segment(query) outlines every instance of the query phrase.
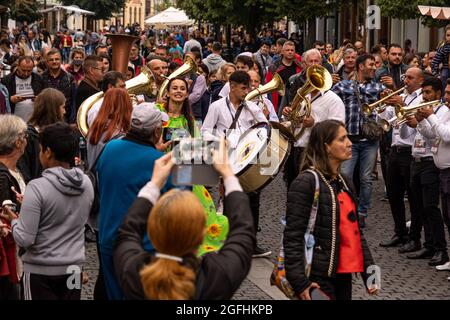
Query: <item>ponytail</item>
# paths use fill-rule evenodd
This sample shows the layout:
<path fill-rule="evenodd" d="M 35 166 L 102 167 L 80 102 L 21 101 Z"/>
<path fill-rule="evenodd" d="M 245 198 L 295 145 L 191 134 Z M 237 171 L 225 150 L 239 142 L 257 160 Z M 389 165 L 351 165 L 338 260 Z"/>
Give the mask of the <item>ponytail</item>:
<path fill-rule="evenodd" d="M 140 273 L 143 289 L 147 298 L 153 300 L 184 300 L 193 299 L 195 292 L 195 282 L 196 276 L 194 271 L 190 268 L 180 264 L 179 262 L 165 259 L 157 259 L 144 267 Z"/>

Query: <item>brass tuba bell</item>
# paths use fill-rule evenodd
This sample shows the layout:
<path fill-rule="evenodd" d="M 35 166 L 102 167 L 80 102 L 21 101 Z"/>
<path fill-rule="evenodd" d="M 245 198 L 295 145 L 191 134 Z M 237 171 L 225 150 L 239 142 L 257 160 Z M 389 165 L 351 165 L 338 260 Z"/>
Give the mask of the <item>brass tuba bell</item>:
<path fill-rule="evenodd" d="M 108 34 L 107 36 L 111 39 L 112 49 L 112 70 L 120 72 L 124 74 L 126 73 L 129 59 L 129 54 L 133 43 L 140 38 L 138 37 L 120 34 Z M 150 94 L 152 92 L 155 81 L 154 77 L 149 68 L 143 66 L 139 75 L 125 82 L 127 91 L 131 95 L 146 93 Z M 77 114 L 77 122 L 80 133 L 86 138 L 87 136 L 89 127 L 87 121 L 87 116 L 89 111 L 95 103 L 103 99 L 105 93 L 101 92 L 98 92 L 85 100 L 80 107 Z"/>
<path fill-rule="evenodd" d="M 294 98 L 291 104 L 292 111 L 290 113 L 287 117 L 287 121 L 282 124 L 289 127 L 296 141 L 304 133 L 305 129 L 302 125 L 303 120 L 311 115 L 311 102 L 306 96 L 315 90 L 322 91 L 329 90 L 332 86 L 332 78 L 327 69 L 319 65 L 312 65 L 306 69 L 306 82 L 302 87 L 298 89 Z M 295 133 L 301 126 L 301 130 L 297 134 Z"/>
<path fill-rule="evenodd" d="M 267 83 L 261 87 L 255 89 L 248 93 L 246 97 L 245 96 L 245 101 L 251 101 L 255 99 L 255 98 L 262 97 L 262 95 L 276 91 L 281 95 L 284 96 L 285 92 L 285 87 L 282 79 L 280 75 L 276 73 L 271 81 Z"/>
<path fill-rule="evenodd" d="M 186 56 L 185 61 L 184 59 L 184 64 L 177 69 L 165 79 L 160 88 L 158 92 L 157 98 L 157 102 L 162 100 L 165 93 L 166 93 L 168 84 L 171 79 L 186 75 L 187 74 L 192 73 L 196 73 L 198 69 L 197 63 L 190 56 Z"/>

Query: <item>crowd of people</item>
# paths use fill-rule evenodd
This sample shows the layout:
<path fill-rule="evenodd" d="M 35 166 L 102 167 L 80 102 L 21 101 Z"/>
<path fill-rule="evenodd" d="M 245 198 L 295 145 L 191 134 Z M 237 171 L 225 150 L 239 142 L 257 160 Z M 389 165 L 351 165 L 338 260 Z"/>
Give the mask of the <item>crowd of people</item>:
<path fill-rule="evenodd" d="M 360 272 L 366 281 L 369 267 L 374 263 L 363 234 L 371 208 L 373 175 L 380 157 L 386 192 L 392 213 L 395 234 L 381 243 L 382 247 L 395 247 L 409 259 L 429 259 L 428 264 L 439 270 L 450 270 L 444 223 L 450 231 L 449 151 L 450 88 L 448 60 L 450 51 L 450 27 L 446 28 L 446 40 L 435 50 L 417 55 L 408 43 L 403 47 L 394 43 L 366 49 L 362 41 L 344 40 L 340 48 L 318 41 L 305 50 L 298 35 L 263 29 L 255 40 L 251 34 L 237 29 L 232 32 L 232 60 L 227 62 L 222 42 L 191 28 L 163 33 L 135 25 L 120 30 L 140 37 L 131 47 L 125 74 L 114 70 L 111 62 L 114 49 L 104 32 L 58 30 L 53 36 L 45 30 L 25 25 L 0 35 L 0 49 L 2 72 L 0 84 L 0 201 L 2 205 L 0 224 L 0 299 L 80 299 L 81 286 L 66 286 L 75 269 L 79 284 L 87 280 L 83 268 L 88 230 L 94 232 L 99 262 L 99 274 L 96 280 L 94 299 L 230 299 L 249 272 L 252 258 L 268 257 L 271 251 L 258 245 L 260 191 L 244 192 L 230 166 L 227 149 L 235 149 L 240 137 L 258 123 L 286 123 L 298 109 L 298 89 L 311 84 L 306 71 L 319 66 L 323 77 L 330 75 L 330 89 L 313 88 L 302 100 L 309 100 L 311 111 L 292 132 L 295 137 L 282 173 L 288 189 L 284 246 L 287 278 L 298 299 L 311 299 L 311 291 L 319 288 L 332 299 L 351 299 L 352 274 Z M 183 137 L 224 138 L 214 156 L 214 167 L 222 178 L 220 194 L 224 201 L 223 216 L 205 185 L 195 185 L 180 191 L 172 182 L 170 174 L 173 165 L 172 142 Z M 152 90 L 136 94 L 131 100 L 125 82 L 141 74 L 152 74 Z M 284 95 L 274 90 L 251 101 L 245 100 L 248 93 L 271 81 L 279 76 L 286 89 Z M 98 92 L 103 96 L 88 109 L 86 135 L 77 125 L 77 115 L 84 102 Z M 314 234 L 313 258 L 307 273 L 305 235 Z M 172 77 L 188 58 L 195 62 L 196 71 Z M 406 221 L 404 197 L 410 204 L 411 222 Z M 376 294 L 379 288 L 366 282 L 368 294 Z M 420 107 L 420 103 L 438 100 L 433 107 Z M 417 109 L 403 117 L 404 111 L 418 105 Z M 85 144 L 87 156 L 80 153 L 80 146 Z M 373 104 L 385 96 L 384 106 Z M 312 215 L 316 226 L 308 226 Z M 421 242 L 422 228 L 425 232 L 425 242 Z"/>

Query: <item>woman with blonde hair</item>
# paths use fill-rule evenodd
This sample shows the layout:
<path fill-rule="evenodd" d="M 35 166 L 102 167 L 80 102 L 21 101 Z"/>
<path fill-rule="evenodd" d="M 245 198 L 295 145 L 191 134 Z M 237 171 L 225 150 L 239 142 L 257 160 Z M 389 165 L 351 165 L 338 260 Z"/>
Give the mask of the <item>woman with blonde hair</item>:
<path fill-rule="evenodd" d="M 233 174 L 228 162 L 225 140 L 221 140 L 220 150 L 214 154 L 213 166 L 223 178 L 225 187 L 225 206 L 230 224 L 230 231 L 227 240 L 219 252 L 205 254 L 200 260 L 195 256 L 205 233 L 206 218 L 202 206 L 196 196 L 187 191 L 173 190 L 165 194 L 158 200 L 159 195 L 173 165 L 172 154 L 168 154 L 156 161 L 151 181 L 144 186 L 129 211 L 119 231 L 114 252 L 114 262 L 117 276 L 126 299 L 230 299 L 250 270 L 253 248 L 255 244 L 254 228 L 248 197 L 244 194 L 238 180 Z M 147 232 L 156 250 L 156 254 L 150 254 L 143 249 L 142 240 Z"/>
<path fill-rule="evenodd" d="M 130 128 L 132 107 L 131 101 L 128 93 L 125 89 L 119 88 L 111 88 L 105 94 L 104 99 L 97 116 L 88 130 L 87 149 L 87 158 L 89 170 L 93 167 L 99 155 L 108 141 L 119 138 L 128 132 Z"/>
<path fill-rule="evenodd" d="M 42 167 L 39 158 L 40 149 L 39 142 L 39 133 L 44 127 L 57 122 L 64 122 L 66 97 L 61 92 L 56 89 L 50 88 L 46 88 L 35 98 L 33 112 L 29 120 L 27 129 L 28 143 L 23 155 L 18 162 L 18 166 L 24 177 L 26 183 L 33 179 L 40 177 L 42 172 Z"/>

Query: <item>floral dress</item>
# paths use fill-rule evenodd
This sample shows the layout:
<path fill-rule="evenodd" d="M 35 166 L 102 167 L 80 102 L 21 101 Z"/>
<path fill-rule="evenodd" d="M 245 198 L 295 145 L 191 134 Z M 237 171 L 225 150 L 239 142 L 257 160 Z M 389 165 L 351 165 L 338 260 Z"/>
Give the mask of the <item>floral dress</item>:
<path fill-rule="evenodd" d="M 194 185 L 192 188 L 192 192 L 196 195 L 203 207 L 206 213 L 207 217 L 206 225 L 207 229 L 204 239 L 198 250 L 197 256 L 201 256 L 209 252 L 218 251 L 223 245 L 226 239 L 229 229 L 229 223 L 227 217 L 217 212 L 213 199 L 207 189 L 202 185 Z M 181 137 L 179 136 L 186 137 L 190 136 L 188 122 L 184 115 L 180 115 L 179 117 L 169 117 L 169 121 L 164 124 L 164 130 L 173 129 L 171 132 L 172 138 Z M 194 127 L 194 137 L 200 137 L 200 132 L 197 126 Z M 156 104 L 156 107 L 162 111 L 168 113 L 161 104 Z"/>

